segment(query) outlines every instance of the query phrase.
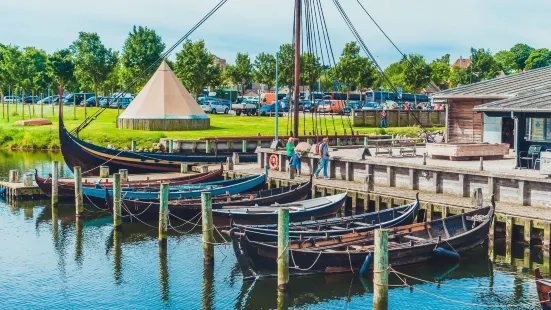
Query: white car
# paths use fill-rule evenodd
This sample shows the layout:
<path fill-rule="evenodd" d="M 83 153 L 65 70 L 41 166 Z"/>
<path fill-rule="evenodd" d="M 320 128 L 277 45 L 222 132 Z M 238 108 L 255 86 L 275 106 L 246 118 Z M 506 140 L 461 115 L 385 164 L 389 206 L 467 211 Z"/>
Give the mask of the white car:
<path fill-rule="evenodd" d="M 16 96 L 4 96 L 4 102 L 9 104 L 14 103 L 19 103 L 22 101 Z"/>
<path fill-rule="evenodd" d="M 229 108 L 228 106 L 219 104 L 215 101 L 205 101 L 201 103 L 201 107 L 204 112 L 207 113 L 215 114 L 220 113 L 228 114 L 229 112 Z"/>

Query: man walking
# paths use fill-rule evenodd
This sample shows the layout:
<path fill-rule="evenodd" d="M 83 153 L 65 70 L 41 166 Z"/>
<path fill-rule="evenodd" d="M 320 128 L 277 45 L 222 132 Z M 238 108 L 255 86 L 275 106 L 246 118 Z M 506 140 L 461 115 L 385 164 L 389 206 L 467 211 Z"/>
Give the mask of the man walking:
<path fill-rule="evenodd" d="M 386 110 L 383 110 L 381 114 L 381 123 L 380 127 L 382 128 L 386 128 L 387 126 L 387 114 Z"/>
<path fill-rule="evenodd" d="M 319 154 L 321 157 L 319 164 L 319 166 L 315 172 L 313 176 L 317 179 L 318 175 L 323 168 L 323 171 L 324 179 L 328 180 L 329 179 L 327 171 L 328 164 L 330 156 L 329 154 L 328 147 L 328 138 L 324 138 L 322 143 L 319 147 Z"/>

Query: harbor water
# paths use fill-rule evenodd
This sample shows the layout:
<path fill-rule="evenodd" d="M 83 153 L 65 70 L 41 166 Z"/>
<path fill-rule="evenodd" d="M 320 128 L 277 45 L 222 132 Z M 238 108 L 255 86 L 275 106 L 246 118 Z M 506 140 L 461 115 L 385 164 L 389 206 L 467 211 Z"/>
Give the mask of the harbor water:
<path fill-rule="evenodd" d="M 49 201 L 17 201 L 10 204 L 0 201 L 0 309 L 81 309 L 86 308 L 109 309 L 269 309 L 279 308 L 314 309 L 371 309 L 373 281 L 371 276 L 363 277 L 352 274 L 325 276 L 291 277 L 290 295 L 277 301 L 277 280 L 269 278 L 244 283 L 230 243 L 215 245 L 215 267 L 204 267 L 203 262 L 200 228 L 172 221 L 166 250 L 159 250 L 157 239 L 157 223 L 124 222 L 122 232 L 113 232 L 110 214 L 92 205 L 86 205 L 87 218 L 75 219 L 73 204 L 62 204 L 56 212 L 49 205 Z M 539 309 L 534 280 L 530 269 L 492 263 L 488 257 L 487 247 L 480 247 L 463 255 L 458 264 L 434 261 L 396 269 L 412 277 L 407 279 L 408 288 L 394 275 L 390 275 L 389 309 Z M 59 153 L 0 152 L 0 179 L 6 179 L 10 169 L 19 169 L 21 173 L 36 170 L 43 176 L 48 176 L 51 160 L 63 160 Z M 541 260 L 541 249 L 532 248 L 530 259 Z M 522 257 L 523 245 L 513 245 L 513 254 Z M 497 241 L 495 252 L 504 252 L 503 242 Z M 70 171 L 65 167 L 62 173 L 69 177 Z M 222 242 L 222 236 L 216 240 Z"/>

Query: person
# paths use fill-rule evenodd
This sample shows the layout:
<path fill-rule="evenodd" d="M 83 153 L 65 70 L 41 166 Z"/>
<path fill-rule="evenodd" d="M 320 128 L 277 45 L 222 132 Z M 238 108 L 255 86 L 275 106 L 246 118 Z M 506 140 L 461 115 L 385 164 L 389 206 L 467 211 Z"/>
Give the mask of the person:
<path fill-rule="evenodd" d="M 302 154 L 301 153 L 299 150 L 295 150 L 292 155 L 292 161 L 291 159 L 290 169 L 295 169 L 295 174 L 300 177 L 301 159 Z"/>
<path fill-rule="evenodd" d="M 319 150 L 321 158 L 317 169 L 314 174 L 314 176 L 317 180 L 318 175 L 323 168 L 323 171 L 324 179 L 328 180 L 329 179 L 327 171 L 329 159 L 330 158 L 328 144 L 328 137 L 324 138 L 322 143 L 320 146 Z"/>
<path fill-rule="evenodd" d="M 382 128 L 386 128 L 387 126 L 387 114 L 386 110 L 383 110 L 381 113 L 381 123 L 380 127 Z"/>
<path fill-rule="evenodd" d="M 294 143 L 294 138 L 292 137 L 290 137 L 286 145 L 286 153 L 288 162 L 290 163 L 293 154 L 295 150 Z"/>

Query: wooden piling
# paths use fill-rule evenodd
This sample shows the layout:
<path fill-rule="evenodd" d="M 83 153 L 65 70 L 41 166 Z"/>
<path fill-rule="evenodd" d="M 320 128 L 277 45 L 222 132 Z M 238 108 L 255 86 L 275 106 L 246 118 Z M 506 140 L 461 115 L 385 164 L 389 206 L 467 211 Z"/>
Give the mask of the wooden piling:
<path fill-rule="evenodd" d="M 427 165 L 427 153 L 423 153 L 423 165 Z"/>
<path fill-rule="evenodd" d="M 33 174 L 31 173 L 27 173 L 23 175 L 23 182 L 24 186 L 29 187 L 33 186 Z"/>
<path fill-rule="evenodd" d="M 109 166 L 100 166 L 100 170 L 99 177 L 102 178 L 108 178 L 109 176 Z"/>
<path fill-rule="evenodd" d="M 234 170 L 234 163 L 232 157 L 228 157 L 227 160 L 227 171 L 230 171 Z"/>
<path fill-rule="evenodd" d="M 373 278 L 374 284 L 373 309 L 388 309 L 388 230 L 384 229 L 377 229 L 375 232 L 374 264 L 374 274 Z"/>
<path fill-rule="evenodd" d="M 173 140 L 169 140 L 169 153 L 173 153 L 174 152 L 173 145 L 174 147 L 174 143 Z"/>
<path fill-rule="evenodd" d="M 121 176 L 121 182 L 128 182 L 128 169 L 121 169 L 120 168 L 119 173 Z"/>
<path fill-rule="evenodd" d="M 203 248 L 204 264 L 210 265 L 214 265 L 214 237 L 212 211 L 212 197 L 210 192 L 201 192 L 202 216 L 202 232 Z"/>
<path fill-rule="evenodd" d="M 76 215 L 77 217 L 83 215 L 84 210 L 83 203 L 82 177 L 82 172 L 81 167 L 77 166 L 74 167 L 74 171 L 75 195 L 75 209 Z"/>
<path fill-rule="evenodd" d="M 291 181 L 292 180 L 295 178 L 295 170 L 293 166 L 289 165 L 288 170 L 288 177 Z"/>
<path fill-rule="evenodd" d="M 132 152 L 136 152 L 136 142 L 137 141 L 133 140 L 131 146 L 131 150 Z"/>
<path fill-rule="evenodd" d="M 277 262 L 278 266 L 277 272 L 278 280 L 278 292 L 282 293 L 288 291 L 289 287 L 289 219 L 289 208 L 280 208 L 278 214 L 278 258 Z"/>
<path fill-rule="evenodd" d="M 245 153 L 247 152 L 247 140 L 242 140 L 242 152 Z"/>
<path fill-rule="evenodd" d="M 166 247 L 167 243 L 168 218 L 168 208 L 169 188 L 169 184 L 161 184 L 160 200 L 159 217 L 159 225 L 158 236 L 159 246 Z"/>
<path fill-rule="evenodd" d="M 368 137 L 364 137 L 364 143 L 363 141 L 364 146 L 368 146 L 369 145 L 369 141 Z"/>
<path fill-rule="evenodd" d="M 188 172 L 188 164 L 183 162 L 181 164 L 181 173 L 183 174 L 187 174 Z"/>
<path fill-rule="evenodd" d="M 483 165 L 483 159 L 484 161 L 483 157 L 480 157 L 479 170 L 482 171 L 484 170 Z"/>
<path fill-rule="evenodd" d="M 117 230 L 121 230 L 122 226 L 122 218 L 121 191 L 121 176 L 118 172 L 113 175 L 113 206 L 114 210 L 113 211 L 114 229 Z"/>
<path fill-rule="evenodd" d="M 206 153 L 211 153 L 211 145 L 209 140 L 205 140 L 205 147 Z"/>
<path fill-rule="evenodd" d="M 58 161 L 53 161 L 52 166 L 52 188 L 51 199 L 52 207 L 55 208 L 58 206 L 58 171 L 59 165 Z"/>
<path fill-rule="evenodd" d="M 482 188 L 475 188 L 473 191 L 472 198 L 472 202 L 473 206 L 479 208 L 483 207 L 483 197 Z"/>
<path fill-rule="evenodd" d="M 240 164 L 240 157 L 239 153 L 235 152 L 232 155 L 232 159 L 234 164 Z"/>
<path fill-rule="evenodd" d="M 9 182 L 12 183 L 18 183 L 19 181 L 19 171 L 17 170 L 10 170 L 9 173 Z"/>

